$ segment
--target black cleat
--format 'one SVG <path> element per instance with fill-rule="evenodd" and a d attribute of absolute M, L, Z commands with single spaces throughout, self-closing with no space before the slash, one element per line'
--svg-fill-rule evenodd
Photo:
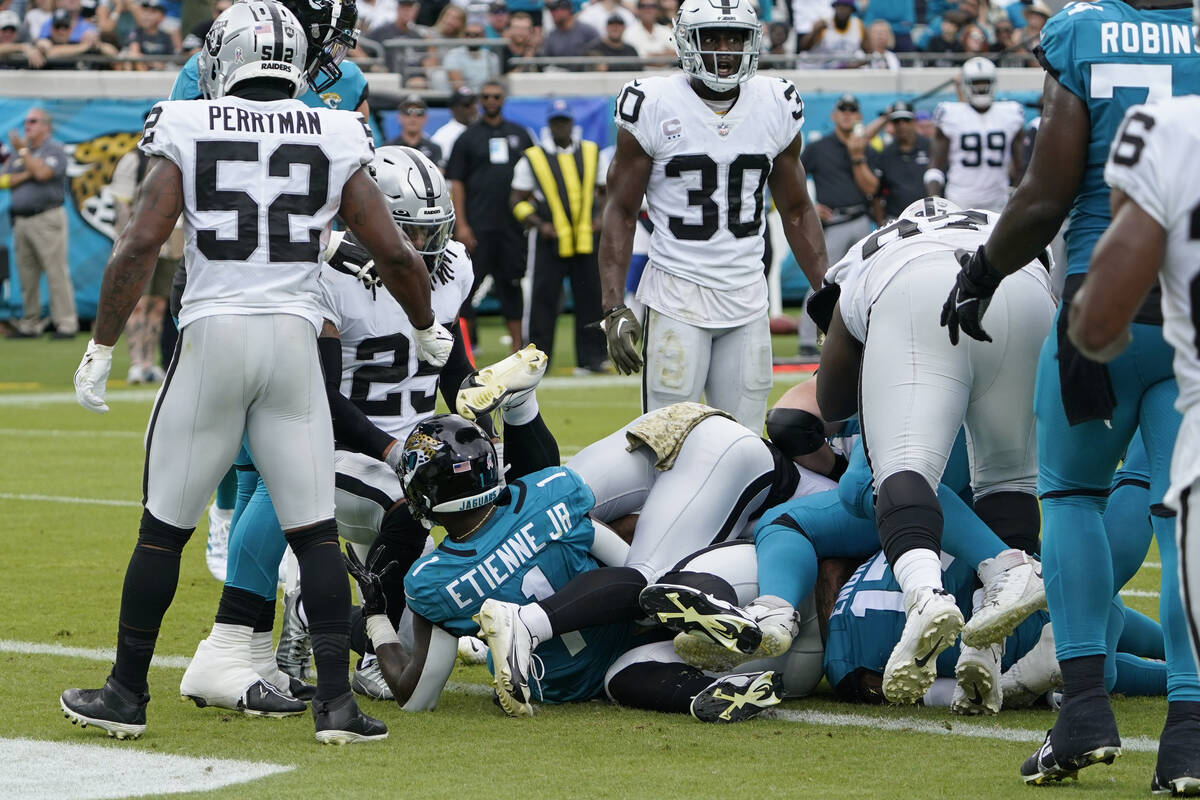
<path fill-rule="evenodd" d="M 247 688 L 236 701 L 236 707 L 231 709 L 251 716 L 272 717 L 277 718 L 302 714 L 307 708 L 307 704 L 298 698 L 283 693 L 264 680 L 260 679 Z M 200 695 L 187 695 L 200 709 L 212 705 L 219 707 L 229 707 L 216 703 L 210 703 L 207 698 Z"/>
<path fill-rule="evenodd" d="M 1151 784 L 1151 793 L 1157 795 L 1180 797 L 1200 796 L 1200 720 L 1189 718 L 1173 719 L 1174 706 L 1195 706 L 1200 704 L 1188 703 L 1170 703 L 1168 719 L 1160 738 L 1156 767 Z"/>
<path fill-rule="evenodd" d="M 316 687 L 297 678 L 289 675 L 289 685 L 287 689 L 291 696 L 299 700 L 306 701 L 310 701 L 316 696 Z"/>
<path fill-rule="evenodd" d="M 701 633 L 729 650 L 745 654 L 753 654 L 762 641 L 762 632 L 755 620 L 737 607 L 690 587 L 671 584 L 650 584 L 639 593 L 639 605 L 652 620 L 676 632 Z"/>
<path fill-rule="evenodd" d="M 772 671 L 724 675 L 695 696 L 690 704 L 690 713 L 699 721 L 720 723 L 738 722 L 752 718 L 772 706 L 779 704 L 783 696 L 783 677 Z"/>
<path fill-rule="evenodd" d="M 1042 746 L 1021 765 L 1020 774 L 1026 783 L 1036 785 L 1078 777 L 1079 770 L 1098 763 L 1112 764 L 1122 753 L 1120 738 L 1109 700 L 1102 688 L 1087 694 L 1073 697 L 1064 701 L 1053 729 L 1049 730 Z"/>
<path fill-rule="evenodd" d="M 136 739 L 144 733 L 146 726 L 146 707 L 150 698 L 148 693 L 136 694 L 125 688 L 110 675 L 102 689 L 69 689 L 63 692 L 60 698 L 60 705 L 65 717 L 81 727 L 91 724 L 106 731 L 110 737 Z"/>
<path fill-rule="evenodd" d="M 339 745 L 387 739 L 388 731 L 384 723 L 361 712 L 356 705 L 352 691 L 328 701 L 313 699 L 312 708 L 316 726 L 316 738 L 319 743 Z"/>

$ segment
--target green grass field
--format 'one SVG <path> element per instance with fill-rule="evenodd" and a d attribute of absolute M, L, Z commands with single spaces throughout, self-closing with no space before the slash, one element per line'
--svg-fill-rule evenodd
<path fill-rule="evenodd" d="M 1051 711 L 1017 711 L 984 720 L 951 717 L 945 709 L 859 707 L 834 702 L 823 684 L 815 697 L 786 703 L 778 713 L 738 726 L 705 726 L 689 718 L 628 710 L 601 703 L 539 708 L 534 720 L 507 720 L 490 700 L 485 669 L 458 667 L 436 713 L 406 714 L 393 704 L 359 699 L 364 709 L 388 722 L 391 738 L 380 744 L 343 748 L 325 748 L 314 743 L 311 717 L 264 721 L 196 707 L 178 697 L 182 667 L 152 667 L 148 731 L 138 742 L 114 742 L 96 730 L 71 727 L 58 709 L 58 694 L 68 686 L 100 686 L 110 666 L 98 649 L 114 647 L 121 581 L 140 518 L 142 436 L 151 406 L 151 392 L 124 386 L 125 353 L 116 358 L 108 391 L 112 411 L 102 417 L 83 410 L 74 402 L 71 377 L 87 341 L 82 335 L 74 342 L 0 340 L 0 559 L 5 585 L 0 600 L 0 750 L 13 762 L 0 769 L 0 798 L 89 796 L 100 784 L 90 782 L 73 750 L 50 748 L 52 767 L 35 769 L 15 755 L 13 739 L 107 747 L 101 773 L 120 770 L 123 753 L 163 754 L 269 763 L 288 768 L 286 772 L 193 795 L 198 797 L 313 798 L 335 797 L 558 798 L 646 797 L 713 798 L 968 798 L 1021 797 L 1044 793 L 1117 797 L 1147 796 L 1166 699 L 1116 699 L 1127 754 L 1112 767 L 1094 766 L 1064 790 L 1024 788 L 1016 767 L 1037 745 L 1053 719 Z M 615 428 L 637 413 L 638 388 L 632 380 L 554 377 L 539 390 L 541 409 L 567 455 Z M 204 521 L 183 556 L 180 586 L 159 638 L 158 654 L 186 658 L 209 630 L 220 589 L 204 567 Z M 1158 568 L 1145 567 L 1130 585 L 1126 603 L 1157 618 Z M 484 324 L 485 360 L 499 358 L 498 326 Z M 171 795 L 180 785 L 164 777 L 143 791 Z M 127 786 L 147 786 L 134 766 Z M 776 395 L 800 378 L 781 375 Z M 47 647 L 81 648 L 77 655 L 49 652 Z M 778 352 L 794 351 L 794 338 L 778 342 Z M 563 327 L 560 348 L 570 339 Z"/>

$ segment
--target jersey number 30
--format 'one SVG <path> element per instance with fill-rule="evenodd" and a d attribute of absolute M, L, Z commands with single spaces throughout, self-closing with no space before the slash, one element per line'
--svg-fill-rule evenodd
<path fill-rule="evenodd" d="M 728 211 L 727 227 L 736 239 L 758 235 L 762 222 L 764 205 L 764 187 L 771 168 L 770 159 L 764 154 L 742 153 L 729 164 L 727 185 L 725 189 Z M 675 155 L 665 164 L 665 177 L 679 178 L 688 173 L 699 173 L 700 186 L 687 189 L 687 205 L 700 208 L 700 222 L 688 222 L 681 216 L 668 216 L 668 227 L 677 240 L 708 240 L 719 230 L 719 205 L 713 196 L 719 189 L 719 173 L 717 163 L 707 154 Z M 754 210 L 750 220 L 742 220 L 743 183 L 747 171 L 757 172 L 757 182 L 753 192 Z"/>

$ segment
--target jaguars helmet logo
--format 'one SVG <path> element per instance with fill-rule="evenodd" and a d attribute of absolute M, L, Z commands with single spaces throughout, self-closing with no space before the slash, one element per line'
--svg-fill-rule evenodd
<path fill-rule="evenodd" d="M 414 431 L 405 442 L 404 466 L 405 472 L 410 475 L 421 466 L 431 461 L 437 453 L 445 447 L 445 443 L 434 437 L 421 431 Z"/>
<path fill-rule="evenodd" d="M 115 239 L 115 212 L 110 185 L 117 162 L 136 147 L 142 131 L 103 134 L 88 140 L 65 146 L 69 157 L 67 172 L 71 194 L 80 217 L 90 226 L 107 237 Z"/>

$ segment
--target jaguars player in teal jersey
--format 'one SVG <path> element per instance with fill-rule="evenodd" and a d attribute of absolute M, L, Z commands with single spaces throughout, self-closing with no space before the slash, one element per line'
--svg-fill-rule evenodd
<path fill-rule="evenodd" d="M 1046 71 L 1043 120 L 1029 168 L 986 244 L 967 258 L 943 309 L 942 319 L 955 343 L 960 331 L 980 341 L 990 341 L 983 324 L 988 301 L 1003 277 L 1019 268 L 1050 242 L 1069 211 L 1067 278 L 1055 328 L 1040 353 L 1036 403 L 1045 586 L 1064 683 L 1064 704 L 1043 746 L 1020 767 L 1023 780 L 1035 784 L 1061 780 L 1096 762 L 1110 763 L 1122 752 L 1119 733 L 1104 685 L 1106 622 L 1115 587 L 1102 518 L 1108 487 L 1121 456 L 1139 424 L 1149 462 L 1151 502 L 1160 505 L 1168 484 L 1169 464 L 1181 417 L 1173 407 L 1178 391 L 1172 371 L 1172 349 L 1163 339 L 1159 295 L 1152 292 L 1132 326 L 1132 344 L 1106 366 L 1083 357 L 1065 336 L 1070 304 L 1085 275 L 1093 246 L 1110 221 L 1109 192 L 1102 175 L 1110 145 L 1127 108 L 1135 104 L 1200 92 L 1200 61 L 1194 50 L 1191 7 L 1174 0 L 1097 0 L 1071 4 L 1046 22 L 1037 55 Z M 1171 518 L 1159 514 L 1152 518 L 1162 562 L 1161 620 L 1165 631 L 1169 682 L 1167 720 L 1161 736 L 1153 785 L 1163 787 L 1182 777 L 1200 777 L 1200 685 L 1190 651 L 1178 588 L 1176 548 Z"/>

